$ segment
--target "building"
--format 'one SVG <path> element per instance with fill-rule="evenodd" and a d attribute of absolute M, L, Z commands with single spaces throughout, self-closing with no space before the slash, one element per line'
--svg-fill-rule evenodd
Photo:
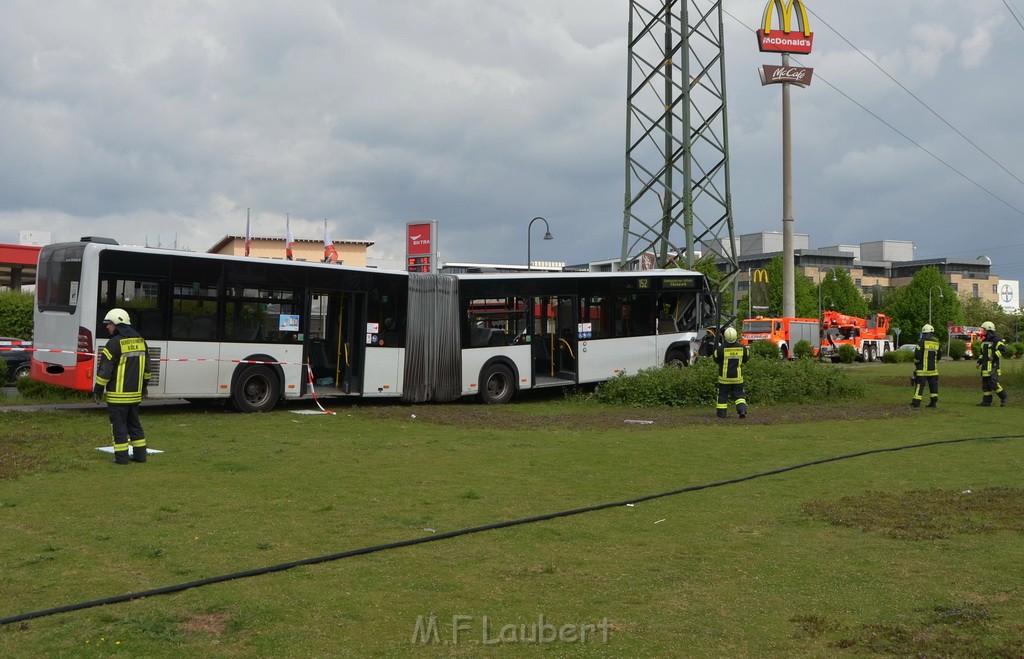
<path fill-rule="evenodd" d="M 369 241 L 343 240 L 334 240 L 333 244 L 338 254 L 338 262 L 353 266 L 367 267 L 367 249 L 375 244 Z M 285 237 L 251 237 L 249 257 L 276 259 L 286 259 Z M 293 260 L 302 261 L 321 262 L 324 258 L 324 244 L 322 240 L 294 239 Z M 209 249 L 207 253 L 241 256 L 245 254 L 246 236 L 227 235 Z"/>
<path fill-rule="evenodd" d="M 931 266 L 936 267 L 954 291 L 1006 307 L 1015 303 L 1019 306 L 1019 295 L 1013 296 L 1015 282 L 1003 280 L 991 272 L 991 261 L 987 259 L 957 259 L 951 258 L 915 259 L 913 241 L 881 240 L 852 245 L 836 245 L 815 249 L 794 247 L 794 273 L 808 277 L 816 284 L 820 284 L 830 271 L 837 269 L 845 270 L 859 289 L 878 304 L 882 290 L 908 285 L 919 269 Z M 737 258 L 740 268 L 738 287 L 741 294 L 748 290 L 752 272 L 765 266 L 782 253 L 781 242 L 768 238 L 774 231 L 738 237 L 738 245 L 759 249 L 779 247 L 768 251 L 742 251 Z M 801 242 L 794 240 L 796 246 Z"/>

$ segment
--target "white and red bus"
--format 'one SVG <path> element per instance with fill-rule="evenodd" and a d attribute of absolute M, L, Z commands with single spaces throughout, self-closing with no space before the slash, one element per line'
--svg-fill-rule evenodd
<path fill-rule="evenodd" d="M 271 410 L 280 399 L 339 396 L 394 397 L 410 402 L 445 401 L 475 394 L 487 403 L 503 403 L 520 390 L 595 382 L 665 363 L 689 364 L 694 360 L 703 331 L 718 315 L 716 299 L 702 273 L 680 270 L 605 273 L 423 274 L 336 265 L 194 253 L 119 245 L 108 239 L 86 238 L 79 242 L 48 245 L 39 254 L 34 318 L 33 379 L 85 391 L 92 389 L 97 351 L 108 338 L 101 319 L 111 307 L 123 308 L 149 345 L 152 376 L 150 398 L 223 399 L 245 413 Z"/>

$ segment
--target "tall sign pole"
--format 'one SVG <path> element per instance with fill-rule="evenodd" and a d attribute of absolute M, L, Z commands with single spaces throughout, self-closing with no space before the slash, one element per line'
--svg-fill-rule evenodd
<path fill-rule="evenodd" d="M 762 28 L 757 33 L 760 52 L 781 52 L 781 67 L 762 67 L 760 74 L 763 85 L 777 83 L 782 85 L 782 125 L 783 279 L 783 317 L 795 317 L 795 252 L 793 244 L 793 203 L 790 86 L 794 84 L 805 86 L 810 83 L 812 69 L 790 66 L 789 54 L 810 54 L 813 43 L 813 34 L 810 29 L 806 8 L 801 0 L 769 0 L 765 9 Z M 772 29 L 772 17 L 777 15 L 782 29 Z"/>

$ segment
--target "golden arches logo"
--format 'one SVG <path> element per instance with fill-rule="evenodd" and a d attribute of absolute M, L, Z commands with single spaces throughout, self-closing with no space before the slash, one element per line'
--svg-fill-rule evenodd
<path fill-rule="evenodd" d="M 810 54 L 813 44 L 813 35 L 811 31 L 807 10 L 802 0 L 769 0 L 765 9 L 761 28 L 757 32 L 759 48 L 762 52 L 772 52 L 806 54 Z M 773 31 L 772 26 L 773 16 L 777 16 L 781 24 L 781 29 Z M 794 33 L 793 29 L 794 15 L 798 24 L 799 30 Z"/>
<path fill-rule="evenodd" d="M 757 269 L 753 271 L 753 282 L 756 283 L 765 282 L 763 283 L 768 283 L 769 279 L 767 270 L 763 269 Z"/>
<path fill-rule="evenodd" d="M 797 12 L 797 20 L 803 34 L 807 37 L 811 37 L 810 25 L 806 8 L 801 0 L 769 0 L 764 12 L 763 29 L 766 34 L 771 34 L 772 15 L 777 14 L 781 22 L 782 32 L 789 34 L 792 30 L 792 19 L 794 8 Z"/>

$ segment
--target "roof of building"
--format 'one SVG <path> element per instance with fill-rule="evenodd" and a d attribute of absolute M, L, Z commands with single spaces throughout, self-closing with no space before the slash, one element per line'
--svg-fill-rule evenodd
<path fill-rule="evenodd" d="M 243 235 L 226 235 L 208 250 L 208 253 L 217 253 L 222 250 L 225 246 L 234 240 L 238 239 L 244 241 L 247 237 Z M 348 240 L 332 240 L 332 244 L 341 244 L 362 245 L 368 247 L 375 245 L 374 241 Z M 285 242 L 285 236 L 252 236 L 251 241 Z M 296 244 L 314 243 L 322 245 L 324 240 L 320 239 L 292 238 Z"/>

